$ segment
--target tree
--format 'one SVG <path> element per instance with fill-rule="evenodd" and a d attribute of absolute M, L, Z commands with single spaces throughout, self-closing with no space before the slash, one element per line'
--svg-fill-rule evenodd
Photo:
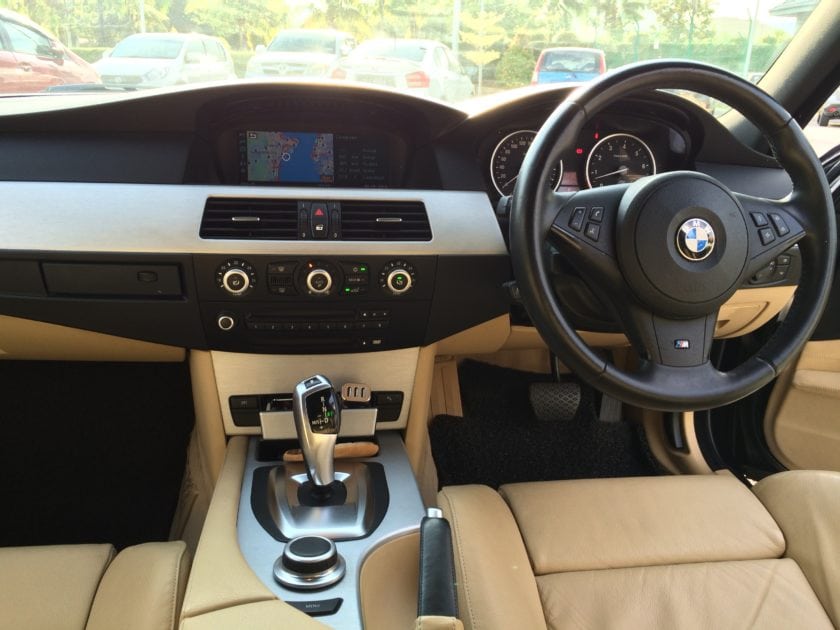
<path fill-rule="evenodd" d="M 185 15 L 195 30 L 221 37 L 233 46 L 243 50 L 251 49 L 257 44 L 267 43 L 278 29 L 284 24 L 285 14 L 285 6 L 270 0 L 239 0 L 235 3 L 230 3 L 223 0 L 188 0 L 185 9 Z"/>
<path fill-rule="evenodd" d="M 463 11 L 461 17 L 461 39 L 469 48 L 462 53 L 464 57 L 478 67 L 478 80 L 477 93 L 481 95 L 483 80 L 483 72 L 484 66 L 498 59 L 502 55 L 492 47 L 502 45 L 507 38 L 506 30 L 500 25 L 502 15 L 481 10 L 475 15 Z"/>
<path fill-rule="evenodd" d="M 687 56 L 692 57 L 694 41 L 709 38 L 713 35 L 712 18 L 713 11 L 710 0 L 652 0 L 651 7 L 658 19 L 665 36 L 672 41 L 687 41 Z"/>

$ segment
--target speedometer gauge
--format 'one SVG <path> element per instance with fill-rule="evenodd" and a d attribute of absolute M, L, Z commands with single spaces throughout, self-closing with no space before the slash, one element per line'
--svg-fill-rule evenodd
<path fill-rule="evenodd" d="M 642 177 L 656 174 L 656 166 L 653 154 L 648 146 L 638 137 L 624 133 L 617 133 L 605 137 L 595 144 L 588 156 L 585 170 L 586 180 L 590 188 L 604 186 L 613 184 L 633 182 Z"/>
<path fill-rule="evenodd" d="M 496 146 L 491 157 L 490 170 L 492 183 L 500 195 L 512 195 L 515 183 L 519 177 L 520 169 L 526 154 L 536 136 L 536 132 L 531 130 L 519 130 L 505 136 Z M 553 170 L 550 177 L 550 187 L 556 191 L 562 178 L 563 170 L 563 164 L 561 160 Z"/>

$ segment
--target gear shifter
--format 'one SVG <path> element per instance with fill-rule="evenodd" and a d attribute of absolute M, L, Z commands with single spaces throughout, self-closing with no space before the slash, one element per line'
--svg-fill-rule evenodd
<path fill-rule="evenodd" d="M 308 477 L 316 488 L 326 489 L 335 480 L 334 467 L 334 449 L 340 426 L 340 410 L 339 403 L 331 382 L 323 375 L 315 375 L 301 382 L 296 386 L 293 397 L 293 412 L 296 429 L 306 467 Z"/>

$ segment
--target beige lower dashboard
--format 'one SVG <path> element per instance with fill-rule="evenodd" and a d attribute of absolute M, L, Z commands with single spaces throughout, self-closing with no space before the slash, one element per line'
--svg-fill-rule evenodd
<path fill-rule="evenodd" d="M 0 315 L 0 359 L 38 360 L 129 361 L 176 362 L 185 360 L 186 349 L 20 318 Z M 715 336 L 719 338 L 731 338 L 752 332 L 782 312 L 793 296 L 796 286 L 741 289 L 720 309 Z M 506 315 L 438 342 L 438 354 L 477 354 L 508 350 L 544 348 L 545 344 L 534 327 L 511 325 Z M 628 342 L 623 334 L 580 331 L 581 337 L 590 345 L 607 348 L 626 346 Z M 375 356 L 382 352 L 342 356 L 355 357 Z M 319 365 L 324 365 L 324 356 L 314 355 Z"/>
<path fill-rule="evenodd" d="M 781 313 L 792 299 L 797 286 L 778 286 L 774 287 L 745 289 L 737 291 L 734 296 L 721 307 L 716 325 L 715 338 L 731 338 L 747 334 L 759 328 Z M 545 343 L 534 327 L 513 325 L 502 350 L 511 350 L 535 349 L 545 347 Z M 582 339 L 592 346 L 607 348 L 616 348 L 629 345 L 626 335 L 619 333 L 604 333 L 585 331 L 577 331 Z"/>

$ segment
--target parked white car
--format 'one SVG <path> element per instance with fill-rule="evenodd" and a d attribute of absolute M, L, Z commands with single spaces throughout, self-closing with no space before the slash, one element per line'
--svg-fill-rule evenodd
<path fill-rule="evenodd" d="M 227 48 L 218 38 L 196 34 L 160 33 L 133 34 L 119 42 L 107 55 L 94 64 L 106 86 L 117 87 L 148 88 L 236 78 L 233 61 Z"/>
<path fill-rule="evenodd" d="M 327 30 L 285 30 L 278 33 L 267 47 L 257 46 L 256 53 L 248 62 L 245 77 L 269 76 L 274 77 L 330 77 L 336 69 L 341 59 L 351 51 L 355 45 L 354 37 L 346 32 Z"/>
<path fill-rule="evenodd" d="M 362 42 L 340 65 L 335 77 L 394 88 L 400 91 L 447 101 L 460 101 L 474 95 L 474 86 L 462 68 L 456 57 L 448 47 L 434 40 L 412 39 L 376 39 Z"/>

